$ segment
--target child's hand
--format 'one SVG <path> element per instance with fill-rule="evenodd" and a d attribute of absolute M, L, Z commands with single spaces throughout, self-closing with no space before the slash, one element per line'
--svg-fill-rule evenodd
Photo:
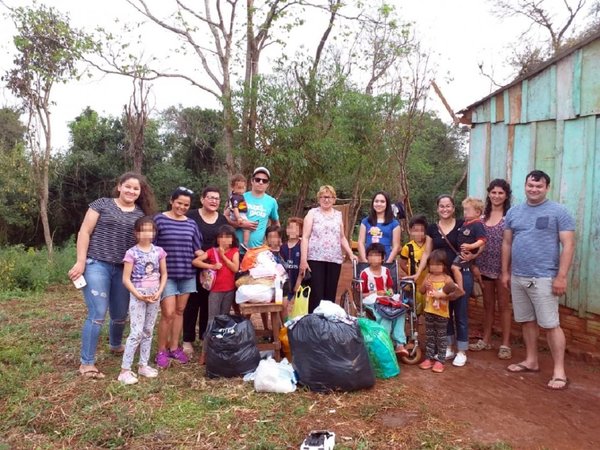
<path fill-rule="evenodd" d="M 428 279 L 426 279 L 423 284 L 427 292 L 432 291 L 433 287 L 431 281 Z"/>
<path fill-rule="evenodd" d="M 462 245 L 461 243 L 460 249 L 464 251 L 464 250 L 468 250 L 468 244 L 464 243 Z"/>
<path fill-rule="evenodd" d="M 213 270 L 220 270 L 222 267 L 222 263 L 218 262 L 220 263 L 213 264 L 212 267 Z"/>
<path fill-rule="evenodd" d="M 443 292 L 436 290 L 432 290 L 430 296 L 437 299 L 441 299 L 446 298 L 446 294 L 443 293 Z"/>
<path fill-rule="evenodd" d="M 154 303 L 160 300 L 162 293 L 160 292 L 156 292 L 156 293 L 148 297 L 152 297 L 151 298 L 149 301 L 149 303 Z"/>
<path fill-rule="evenodd" d="M 219 247 L 218 250 L 221 257 L 224 257 L 225 255 L 225 248 L 221 247 Z"/>

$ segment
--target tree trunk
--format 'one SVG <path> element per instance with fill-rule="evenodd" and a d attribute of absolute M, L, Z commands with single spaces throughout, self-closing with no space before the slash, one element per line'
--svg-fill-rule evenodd
<path fill-rule="evenodd" d="M 38 166 L 39 170 L 37 183 L 40 183 L 38 191 L 40 204 L 40 216 L 43 228 L 44 238 L 48 253 L 49 260 L 53 257 L 53 241 L 50 227 L 48 214 L 49 196 L 49 165 L 51 153 L 51 127 L 49 111 L 47 109 L 42 112 L 45 114 L 45 121 L 40 117 L 42 123 L 45 141 L 45 147 L 42 160 Z"/>
<path fill-rule="evenodd" d="M 309 187 L 310 183 L 307 179 L 303 180 L 303 181 L 299 191 L 294 209 L 294 216 L 300 217 L 304 217 L 304 208 Z"/>
<path fill-rule="evenodd" d="M 229 177 L 233 175 L 236 172 L 234 160 L 234 119 L 235 117 L 233 109 L 230 85 L 228 77 L 226 77 L 228 84 L 223 86 L 223 95 L 222 99 L 223 109 L 223 147 L 225 154 L 225 161 L 227 173 Z"/>

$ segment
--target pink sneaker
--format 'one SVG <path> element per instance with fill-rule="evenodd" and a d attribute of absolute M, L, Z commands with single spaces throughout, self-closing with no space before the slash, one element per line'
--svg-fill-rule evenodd
<path fill-rule="evenodd" d="M 432 372 L 439 373 L 440 373 L 444 372 L 445 368 L 445 366 L 442 362 L 438 361 L 435 361 L 432 368 Z"/>
<path fill-rule="evenodd" d="M 174 359 L 180 363 L 183 364 L 187 364 L 190 360 L 181 347 L 179 347 L 175 350 L 173 350 L 169 351 L 169 358 Z"/>
<path fill-rule="evenodd" d="M 420 369 L 427 370 L 431 369 L 434 365 L 433 361 L 430 359 L 426 359 L 420 363 L 419 366 Z"/>
<path fill-rule="evenodd" d="M 169 352 L 167 351 L 159 351 L 156 356 L 156 362 L 157 366 L 161 369 L 165 369 L 169 367 L 170 363 Z"/>

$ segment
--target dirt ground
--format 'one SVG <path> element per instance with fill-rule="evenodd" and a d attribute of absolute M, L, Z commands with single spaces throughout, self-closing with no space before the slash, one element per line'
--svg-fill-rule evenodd
<path fill-rule="evenodd" d="M 567 373 L 570 383 L 567 390 L 553 391 L 545 387 L 552 374 L 552 361 L 548 351 L 541 351 L 540 369 L 539 373 L 513 374 L 506 370 L 507 364 L 523 361 L 525 349 L 520 345 L 513 345 L 513 359 L 508 362 L 496 358 L 496 351 L 468 352 L 468 362 L 465 367 L 456 368 L 449 364 L 443 375 L 423 371 L 416 366 L 403 365 L 400 377 L 405 384 L 416 390 L 435 390 L 437 393 L 433 400 L 442 415 L 451 420 L 468 424 L 469 438 L 483 443 L 506 442 L 516 449 L 600 449 L 600 436 L 597 429 L 600 424 L 600 366 L 588 366 L 585 362 L 566 357 Z M 351 278 L 351 266 L 344 264 L 339 287 L 340 293 L 348 286 Z M 398 417 L 390 419 L 390 426 L 396 426 L 409 411 L 398 411 Z"/>

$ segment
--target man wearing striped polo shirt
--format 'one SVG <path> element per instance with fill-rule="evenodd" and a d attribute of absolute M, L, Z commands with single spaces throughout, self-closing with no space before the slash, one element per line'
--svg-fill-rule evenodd
<path fill-rule="evenodd" d="M 574 231 L 575 221 L 565 207 L 546 198 L 550 184 L 550 177 L 543 171 L 535 170 L 526 175 L 525 186 L 526 202 L 509 209 L 505 219 L 506 226 L 503 237 L 502 252 L 502 279 L 507 288 L 511 289 L 515 321 L 521 323 L 524 343 L 526 348 L 526 359 L 520 363 L 508 365 L 507 370 L 512 373 L 539 372 L 537 341 L 540 327 L 545 328 L 554 364 L 553 375 L 547 385 L 549 389 L 558 390 L 567 388 L 568 382 L 564 366 L 565 340 L 564 332 L 560 326 L 558 309 L 559 297 L 565 294 L 567 287 L 567 274 L 572 263 L 575 245 Z"/>

